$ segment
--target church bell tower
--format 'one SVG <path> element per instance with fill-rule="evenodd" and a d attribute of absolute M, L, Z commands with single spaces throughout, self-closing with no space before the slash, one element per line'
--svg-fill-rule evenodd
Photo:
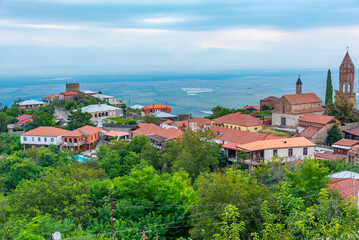
<path fill-rule="evenodd" d="M 302 82 L 300 78 L 300 74 L 298 77 L 298 79 L 296 83 L 296 94 L 300 95 L 301 93 L 302 95 Z"/>
<path fill-rule="evenodd" d="M 348 50 L 340 66 L 339 71 L 339 92 L 343 97 L 346 101 L 352 103 L 354 108 L 356 108 L 356 94 L 354 91 L 354 80 L 355 68 L 353 63 L 349 55 Z"/>

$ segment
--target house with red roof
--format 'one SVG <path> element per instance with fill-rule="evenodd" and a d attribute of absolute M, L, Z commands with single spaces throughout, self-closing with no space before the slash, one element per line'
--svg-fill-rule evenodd
<path fill-rule="evenodd" d="M 19 126 L 21 126 L 25 125 L 26 122 L 32 122 L 33 120 L 33 115 L 26 114 L 16 117 L 17 121 L 18 120 L 15 124 Z"/>
<path fill-rule="evenodd" d="M 68 101 L 73 100 L 75 100 L 75 96 L 79 95 L 78 94 L 78 92 L 68 91 L 64 92 L 59 94 L 59 99 L 62 100 Z"/>
<path fill-rule="evenodd" d="M 102 129 L 95 127 L 87 125 L 87 126 L 82 127 L 69 132 L 63 135 L 62 136 L 62 143 L 61 145 L 62 149 L 66 149 L 73 150 L 77 152 L 81 151 L 79 150 L 85 151 L 95 149 L 96 146 L 100 140 L 100 136 Z"/>
<path fill-rule="evenodd" d="M 62 136 L 70 132 L 70 131 L 59 128 L 53 127 L 42 126 L 37 128 L 36 128 L 29 131 L 21 134 L 20 141 L 22 145 L 26 148 L 32 146 L 46 146 L 53 145 L 60 146 L 62 143 Z"/>
<path fill-rule="evenodd" d="M 153 114 L 161 112 L 167 113 L 171 113 L 171 108 L 166 105 L 158 104 L 154 104 L 146 106 L 141 109 L 141 115 L 144 116 L 149 114 Z"/>
<path fill-rule="evenodd" d="M 247 114 L 243 114 L 240 112 L 235 112 L 237 113 L 232 113 L 212 120 L 212 121 L 211 125 L 214 126 L 240 130 L 244 131 L 248 131 L 255 132 L 260 130 L 263 128 L 263 124 L 261 120 L 257 118 Z"/>
<path fill-rule="evenodd" d="M 299 133 L 295 136 L 302 137 L 304 137 L 308 139 L 314 143 L 325 143 L 328 135 L 328 130 L 330 130 L 336 123 L 340 123 L 340 121 L 338 120 L 333 116 L 324 115 L 311 113 L 306 113 L 298 119 L 297 132 Z"/>
<path fill-rule="evenodd" d="M 181 137 L 183 133 L 181 130 L 173 128 L 165 129 L 158 126 L 154 124 L 148 123 L 142 123 L 131 129 L 130 136 L 131 140 L 134 136 L 145 136 L 150 139 L 152 140 L 153 144 L 154 144 L 162 148 L 165 146 L 165 142 L 174 140 L 177 138 Z"/>
<path fill-rule="evenodd" d="M 192 131 L 196 132 L 200 130 L 207 129 L 209 129 L 211 126 L 212 121 L 210 119 L 199 117 L 195 117 L 197 118 L 190 119 L 188 122 L 188 129 L 192 130 Z"/>
<path fill-rule="evenodd" d="M 332 147 L 334 151 L 334 155 L 335 154 L 345 155 L 350 157 L 354 157 L 359 150 L 359 140 L 345 139 L 341 139 L 333 144 Z"/>
<path fill-rule="evenodd" d="M 351 128 L 343 131 L 344 135 L 344 138 L 348 139 L 359 140 L 359 127 L 353 127 L 355 128 Z"/>
<path fill-rule="evenodd" d="M 59 96 L 55 94 L 50 94 L 50 95 L 43 97 L 42 100 L 48 103 L 49 103 L 55 100 L 56 98 L 57 100 Z"/>
<path fill-rule="evenodd" d="M 259 111 L 260 109 L 260 107 L 258 106 L 251 106 L 247 105 L 242 108 L 245 110 L 247 110 L 251 112 L 254 111 Z"/>
<path fill-rule="evenodd" d="M 297 127 L 300 116 L 301 117 L 306 113 L 323 114 L 325 110 L 322 106 L 322 100 L 314 93 L 302 93 L 302 82 L 299 77 L 296 83 L 296 94 L 288 94 L 284 95 L 276 102 L 275 107 L 272 113 L 272 125 L 276 127 L 288 128 L 293 130 Z"/>

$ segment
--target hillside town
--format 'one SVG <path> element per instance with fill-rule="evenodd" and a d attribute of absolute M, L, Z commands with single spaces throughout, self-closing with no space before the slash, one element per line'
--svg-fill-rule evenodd
<path fill-rule="evenodd" d="M 255 176 L 260 184 L 266 181 L 279 182 L 284 173 L 300 165 L 303 170 L 307 160 L 314 159 L 311 167 L 320 169 L 329 166 L 330 170 L 327 174 L 328 181 L 315 184 L 327 184 L 327 188 L 337 190 L 344 202 L 358 209 L 359 185 L 358 179 L 359 143 L 359 112 L 356 108 L 356 93 L 354 92 L 355 66 L 347 51 L 339 67 L 339 85 L 339 89 L 334 91 L 330 71 L 328 71 L 325 102 L 313 92 L 306 92 L 306 79 L 300 76 L 296 79 L 289 79 L 296 87 L 296 92 L 289 92 L 282 96 L 269 96 L 263 99 L 258 99 L 258 105 L 244 105 L 243 108 L 231 109 L 215 105 L 210 116 L 200 117 L 185 113 L 173 113 L 169 104 L 161 102 L 147 102 L 148 106 L 135 105 L 130 106 L 110 95 L 90 90 L 83 90 L 78 82 L 66 83 L 63 91 L 58 93 L 50 92 L 41 99 L 19 99 L 11 106 L 2 106 L 0 118 L 0 170 L 5 171 L 13 159 L 27 159 L 33 154 L 39 157 L 45 154 L 39 161 L 42 168 L 50 166 L 50 162 L 55 153 L 61 156 L 58 161 L 73 161 L 79 164 L 76 175 L 71 169 L 68 173 L 71 178 L 83 178 L 91 179 L 97 174 L 109 179 L 120 176 L 130 176 L 140 169 L 171 174 L 176 171 L 187 176 L 175 183 L 179 185 L 182 180 L 190 182 L 202 177 L 202 170 L 208 174 L 214 169 L 224 169 L 241 170 L 248 178 Z M 26 184 L 37 178 L 30 177 L 30 163 L 24 169 L 15 173 L 19 179 L 14 183 L 7 177 L 14 173 L 8 172 L 0 177 L 0 185 L 5 195 L 10 193 L 17 184 Z M 144 158 L 149 166 L 154 166 L 152 170 L 143 166 L 132 169 L 136 164 L 140 164 L 140 158 Z M 204 167 L 201 158 L 206 159 L 212 156 L 219 164 L 209 163 Z M 195 228 L 190 235 L 196 239 L 206 239 Z M 37 207 L 28 205 L 27 214 L 34 216 Z M 100 194 L 108 187 L 98 185 L 98 189 L 90 194 Z M 98 162 L 99 167 L 88 172 L 85 168 Z M 255 191 L 264 191 L 260 201 L 264 202 L 266 190 L 259 187 Z M 178 196 L 178 205 L 190 200 Z M 166 237 L 156 239 L 175 239 L 168 231 Z M 176 235 L 188 236 L 189 232 L 178 231 Z M 261 178 L 261 172 L 272 171 L 265 176 L 267 180 Z M 288 193 L 288 186 L 281 185 L 284 194 Z M 6 208 L 6 203 L 2 204 L 0 196 L 0 208 Z M 167 204 L 163 199 L 156 199 L 161 204 Z M 191 163 L 182 159 L 194 159 Z M 205 228 L 208 233 L 212 234 L 212 230 Z M 166 181 L 160 177 L 156 181 Z M 142 234 L 147 236 L 144 228 Z M 272 169 L 280 169 L 277 173 Z M 127 205 L 133 199 L 128 199 Z M 286 197 L 298 196 L 294 194 Z M 109 201 L 103 197 L 102 201 Z"/>

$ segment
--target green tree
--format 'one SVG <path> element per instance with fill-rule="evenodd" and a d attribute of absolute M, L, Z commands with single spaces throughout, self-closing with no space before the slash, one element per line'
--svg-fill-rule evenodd
<path fill-rule="evenodd" d="M 234 112 L 233 111 L 233 110 L 226 108 L 222 106 L 217 105 L 216 107 L 213 107 L 211 111 L 212 111 L 212 115 L 211 115 L 207 118 L 212 119 L 216 118 L 227 115 Z"/>
<path fill-rule="evenodd" d="M 195 132 L 191 131 L 187 131 L 178 139 L 168 144 L 163 155 L 163 160 L 167 167 L 173 172 L 177 171 L 182 169 L 189 173 L 190 177 L 194 179 L 201 173 L 206 172 L 210 172 L 214 170 L 219 168 L 220 163 L 218 157 L 218 153 L 220 150 L 220 145 L 214 142 L 210 131 L 202 132 L 203 131 Z"/>
<path fill-rule="evenodd" d="M 342 94 L 337 91 L 336 92 L 335 99 L 335 103 L 328 103 L 327 105 L 329 109 L 328 115 L 335 116 L 336 118 L 344 123 L 357 122 L 359 121 L 359 119 L 357 115 L 353 112 L 353 104 L 349 102 L 348 102 L 343 98 Z"/>
<path fill-rule="evenodd" d="M 194 227 L 190 231 L 191 237 L 194 239 L 210 239 L 215 234 L 220 232 L 220 225 L 218 225 L 221 221 L 220 217 L 224 211 L 226 205 L 233 205 L 239 208 L 237 220 L 246 222 L 246 228 L 241 235 L 244 239 L 248 239 L 250 233 L 262 229 L 261 222 L 256 221 L 254 220 L 260 218 L 260 214 L 259 210 L 262 202 L 266 199 L 269 200 L 273 199 L 269 191 L 264 185 L 260 184 L 254 179 L 250 179 L 250 177 L 242 176 L 241 172 L 237 172 L 229 168 L 226 172 L 222 173 L 221 172 L 201 175 L 196 181 L 195 188 L 197 189 L 196 194 L 197 202 L 191 209 L 193 219 L 192 223 Z"/>
<path fill-rule="evenodd" d="M 4 112 L 0 112 L 0 133 L 9 131 L 7 129 L 7 125 L 11 123 L 13 119 L 13 117 L 8 115 Z"/>
<path fill-rule="evenodd" d="M 245 225 L 243 221 L 239 222 L 238 221 L 239 216 L 238 209 L 237 207 L 231 205 L 227 205 L 225 209 L 222 220 L 221 225 L 221 234 L 216 234 L 212 237 L 216 240 L 240 240 L 240 236 L 241 232 L 245 229 Z"/>
<path fill-rule="evenodd" d="M 336 142 L 343 138 L 342 133 L 338 125 L 336 123 L 329 131 L 328 129 L 328 133 L 326 141 L 328 145 L 331 145 Z"/>
<path fill-rule="evenodd" d="M 149 123 L 158 124 L 160 123 L 160 119 L 154 115 L 150 114 L 148 114 L 143 117 L 145 118 L 143 118 L 145 123 Z"/>
<path fill-rule="evenodd" d="M 261 109 L 262 111 L 266 111 L 270 110 L 269 106 L 265 104 L 263 104 Z"/>
<path fill-rule="evenodd" d="M 88 125 L 93 125 L 91 121 L 89 120 L 92 118 L 92 114 L 86 112 L 82 112 L 82 111 L 83 110 L 79 109 L 75 111 L 71 111 L 71 113 L 68 117 L 69 122 L 68 123 L 70 130 L 72 130 Z"/>
<path fill-rule="evenodd" d="M 162 154 L 162 151 L 157 147 L 149 143 L 147 143 L 144 148 L 141 152 L 141 156 L 143 160 L 147 162 L 147 164 L 151 166 L 157 170 L 161 170 L 163 166 L 163 162 L 161 158 Z"/>
<path fill-rule="evenodd" d="M 325 104 L 327 105 L 331 103 L 332 103 L 333 99 L 332 100 L 333 96 L 333 89 L 332 82 L 331 73 L 330 69 L 328 69 L 327 78 L 326 89 Z"/>
<path fill-rule="evenodd" d="M 286 180 L 290 185 L 289 189 L 291 194 L 296 197 L 306 197 L 306 204 L 311 204 L 313 200 L 315 195 L 318 194 L 321 189 L 326 187 L 330 180 L 327 176 L 329 173 L 329 169 L 321 165 L 317 159 L 305 159 L 303 163 L 299 163 L 298 167 L 291 171 L 287 170 L 286 175 Z"/>
<path fill-rule="evenodd" d="M 76 109 L 77 105 L 78 104 L 74 101 L 72 100 L 68 101 L 65 103 L 65 109 L 69 110 L 73 110 Z"/>

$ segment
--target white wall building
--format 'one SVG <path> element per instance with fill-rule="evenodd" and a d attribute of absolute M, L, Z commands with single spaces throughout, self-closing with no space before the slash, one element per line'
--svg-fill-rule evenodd
<path fill-rule="evenodd" d="M 70 131 L 54 127 L 46 127 L 42 126 L 24 133 L 22 134 L 21 135 L 20 141 L 23 146 L 24 144 L 24 148 L 27 146 L 33 146 L 31 145 L 40 146 L 45 146 L 54 145 L 58 146 L 62 144 L 62 136 L 70 132 Z"/>
<path fill-rule="evenodd" d="M 82 111 L 85 112 L 91 113 L 93 115 L 92 116 L 91 120 L 102 119 L 104 119 L 110 117 L 123 117 L 123 109 L 105 104 L 94 104 L 96 105 L 91 105 L 84 107 L 82 107 Z"/>

